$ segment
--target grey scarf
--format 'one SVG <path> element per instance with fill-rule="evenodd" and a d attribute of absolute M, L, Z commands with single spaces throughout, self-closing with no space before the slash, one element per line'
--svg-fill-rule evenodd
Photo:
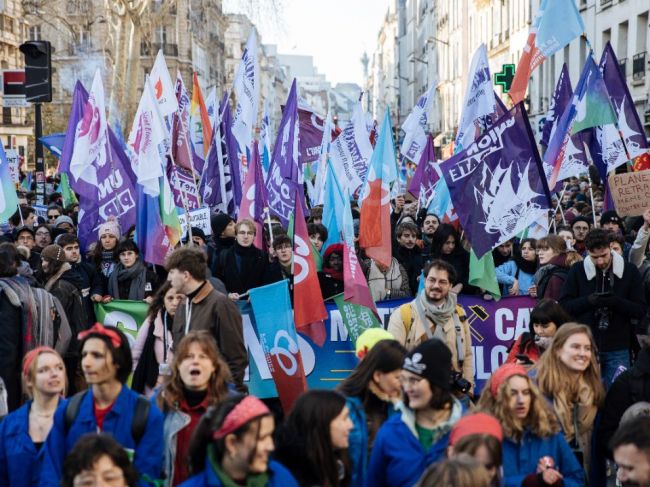
<path fill-rule="evenodd" d="M 118 299 L 119 295 L 119 283 L 125 281 L 130 280 L 130 285 L 127 300 L 141 301 L 144 299 L 146 279 L 146 268 L 140 259 L 130 268 L 125 268 L 121 263 L 116 266 L 109 278 L 108 287 L 108 292 L 114 299 Z"/>
<path fill-rule="evenodd" d="M 457 302 L 457 298 L 456 294 L 450 292 L 442 306 L 435 306 L 426 296 L 424 290 L 420 292 L 417 298 L 427 318 L 434 322 L 435 325 L 441 327 L 448 322 L 455 310 Z"/>

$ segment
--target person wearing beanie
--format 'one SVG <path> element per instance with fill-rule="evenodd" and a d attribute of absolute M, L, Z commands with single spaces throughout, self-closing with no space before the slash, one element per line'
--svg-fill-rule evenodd
<path fill-rule="evenodd" d="M 235 242 L 236 232 L 235 228 L 236 224 L 234 220 L 227 214 L 220 213 L 212 215 L 211 219 L 212 239 L 212 244 L 208 248 L 208 265 L 212 275 L 216 275 L 219 256 L 222 252 L 232 247 Z"/>
<path fill-rule="evenodd" d="M 90 258 L 95 265 L 98 271 L 102 276 L 104 288 L 106 287 L 108 279 L 117 264 L 117 260 L 114 254 L 121 235 L 119 224 L 113 220 L 109 220 L 100 226 L 98 232 L 98 241 L 91 253 Z"/>
<path fill-rule="evenodd" d="M 366 476 L 366 485 L 379 486 L 409 486 L 414 485 L 428 466 L 444 456 L 448 443 L 451 429 L 460 419 L 466 410 L 452 392 L 452 354 L 444 341 L 435 338 L 423 342 L 408 353 L 402 366 L 401 381 L 404 398 L 397 406 L 399 413 L 391 416 L 381 427 L 376 436 Z"/>
<path fill-rule="evenodd" d="M 482 464 L 490 477 L 490 487 L 501 487 L 502 446 L 503 431 L 499 422 L 494 416 L 483 412 L 476 412 L 462 417 L 454 426 L 450 434 L 449 445 L 447 451 L 447 457 L 452 458 L 465 454 L 469 455 Z"/>
<path fill-rule="evenodd" d="M 54 222 L 53 228 L 57 229 L 61 229 L 69 233 L 75 233 L 75 228 L 73 220 L 69 216 L 65 215 L 59 215 Z"/>
<path fill-rule="evenodd" d="M 559 485 L 566 487 L 577 487 L 585 485 L 585 473 L 567 442 L 562 431 L 560 423 L 544 397 L 527 373 L 526 368 L 521 365 L 509 363 L 503 365 L 496 370 L 483 389 L 478 405 L 480 409 L 493 415 L 499 422 L 503 430 L 503 487 Z"/>
<path fill-rule="evenodd" d="M 65 252 L 61 246 L 53 244 L 46 247 L 41 254 L 42 260 L 44 289 L 49 292 L 60 301 L 72 333 L 72 339 L 67 351 L 64 356 L 64 360 L 68 376 L 69 392 L 74 394 L 83 384 L 78 366 L 80 359 L 76 334 L 87 327 L 88 319 L 82 296 L 82 288 L 83 284 L 78 273 L 73 272 L 71 264 L 67 261 Z"/>

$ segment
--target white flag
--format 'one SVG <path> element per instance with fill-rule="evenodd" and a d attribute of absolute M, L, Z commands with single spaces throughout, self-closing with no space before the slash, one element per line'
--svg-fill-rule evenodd
<path fill-rule="evenodd" d="M 259 68 L 257 56 L 257 40 L 254 28 L 250 34 L 234 81 L 233 88 L 237 100 L 232 127 L 232 132 L 239 145 L 239 160 L 246 156 L 246 151 L 252 152 L 252 133 L 256 123 L 260 88 Z"/>
<path fill-rule="evenodd" d="M 127 143 L 131 156 L 132 167 L 137 179 L 137 183 L 143 186 L 145 194 L 155 197 L 160 194 L 160 179 L 164 174 L 168 144 L 166 128 L 159 111 L 153 89 L 149 77 L 146 77 L 143 92 Z"/>
<path fill-rule="evenodd" d="M 373 149 L 369 139 L 369 133 L 360 101 L 355 107 L 351 118 L 345 128 L 331 144 L 330 161 L 337 176 L 342 190 L 354 193 L 362 184 L 365 179 Z"/>
<path fill-rule="evenodd" d="M 166 118 L 177 111 L 178 107 L 178 103 L 175 94 L 175 90 L 163 55 L 163 51 L 159 50 L 154 63 L 150 76 L 150 82 L 155 94 L 155 98 L 158 103 L 161 116 Z"/>
<path fill-rule="evenodd" d="M 426 144 L 427 138 L 425 130 L 428 123 L 428 114 L 433 98 L 435 85 L 433 82 L 427 91 L 421 96 L 409 115 L 404 122 L 401 128 L 406 133 L 400 149 L 401 155 L 418 164 Z"/>
<path fill-rule="evenodd" d="M 491 121 L 491 117 L 496 111 L 496 104 L 491 75 L 488 62 L 486 45 L 481 44 L 474 54 L 470 67 L 467 88 L 462 108 L 458 131 L 455 141 L 455 152 L 459 152 L 470 146 L 473 141 L 487 128 Z"/>
<path fill-rule="evenodd" d="M 70 171 L 75 181 L 83 180 L 96 187 L 98 186 L 97 175 L 97 167 L 103 166 L 108 162 L 105 148 L 107 137 L 107 126 L 104 90 L 100 73 L 98 69 L 95 73 L 89 97 L 84 109 L 84 115 L 76 127 L 75 141 L 70 163 Z"/>
<path fill-rule="evenodd" d="M 214 127 L 217 121 L 218 109 L 218 104 L 216 87 L 212 87 L 205 101 L 207 113 L 210 120 L 211 127 Z"/>
<path fill-rule="evenodd" d="M 318 165 L 314 187 L 315 191 L 314 196 L 314 205 L 322 205 L 324 202 L 324 189 L 327 172 L 327 166 L 332 143 L 331 140 L 331 134 L 334 126 L 330 112 L 328 112 L 325 121 L 323 135 L 321 143 Z"/>

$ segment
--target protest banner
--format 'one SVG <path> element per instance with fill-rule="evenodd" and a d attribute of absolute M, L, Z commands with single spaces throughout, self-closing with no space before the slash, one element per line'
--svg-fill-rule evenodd
<path fill-rule="evenodd" d="M 536 301 L 528 296 L 505 297 L 498 301 L 487 301 L 478 296 L 459 295 L 458 301 L 464 308 L 470 325 L 476 386 L 474 393 L 478 394 L 489 377 L 506 360 L 508 348 L 520 335 L 530 329 L 530 313 Z M 317 346 L 306 334 L 297 333 L 297 341 L 308 388 L 334 388 L 351 373 L 357 363 L 353 342 L 340 312 L 334 303 L 326 303 L 328 316 L 325 321 L 326 337 L 322 347 Z M 238 305 L 242 316 L 245 341 L 249 356 L 249 365 L 245 377 L 250 393 L 262 398 L 278 396 L 260 334 L 260 328 L 256 322 L 251 305 L 248 301 L 239 301 Z M 116 326 L 124 331 L 132 344 L 142 323 L 146 317 L 148 306 L 145 302 L 115 300 L 109 303 L 95 305 L 97 320 L 106 325 Z M 382 325 L 386 329 L 391 312 L 408 301 L 404 299 L 378 302 L 377 309 Z M 284 357 L 295 355 L 297 351 L 281 350 L 282 341 L 277 346 L 276 352 Z M 262 330 L 265 334 L 269 324 L 265 323 Z"/>
<path fill-rule="evenodd" d="M 638 216 L 643 214 L 646 209 L 650 208 L 650 170 L 642 170 L 644 171 L 616 174 L 611 174 L 608 179 L 611 192 L 618 215 L 623 216 Z"/>
<path fill-rule="evenodd" d="M 211 235 L 210 214 L 210 208 L 203 207 L 189 212 L 191 228 L 197 227 L 204 231 L 206 236 Z M 181 234 L 182 238 L 185 238 L 187 231 L 187 213 L 184 212 L 178 215 L 181 227 Z"/>
<path fill-rule="evenodd" d="M 5 152 L 8 165 L 11 177 L 11 179 L 14 183 L 19 184 L 20 182 L 19 163 L 20 157 L 18 153 L 15 149 L 6 149 Z"/>

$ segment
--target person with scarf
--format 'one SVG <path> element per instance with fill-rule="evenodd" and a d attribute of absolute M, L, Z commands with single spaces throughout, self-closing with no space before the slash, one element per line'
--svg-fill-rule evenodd
<path fill-rule="evenodd" d="M 239 486 L 256 487 L 297 487 L 298 483 L 287 469 L 282 464 L 270 459 L 274 446 L 275 421 L 271 412 L 263 402 L 254 396 L 233 395 L 224 399 L 218 407 L 210 407 L 197 426 L 191 441 L 188 462 L 190 472 L 193 476 L 180 485 L 184 487 L 235 487 Z"/>
<path fill-rule="evenodd" d="M 411 296 L 416 295 L 418 288 L 418 283 L 424 262 L 423 263 L 422 252 L 416 242 L 418 234 L 418 228 L 416 224 L 408 221 L 405 221 L 398 224 L 396 231 L 397 245 L 394 252 L 395 257 L 407 273 Z"/>
<path fill-rule="evenodd" d="M 113 220 L 108 220 L 99 227 L 98 234 L 99 239 L 92 251 L 90 257 L 93 262 L 105 281 L 107 281 L 109 277 L 112 273 L 117 263 L 115 253 L 115 249 L 121 236 L 120 227 L 117 221 Z"/>
<path fill-rule="evenodd" d="M 559 300 L 562 288 L 567 277 L 569 269 L 573 263 L 583 260 L 577 252 L 568 249 L 565 241 L 561 236 L 551 234 L 542 238 L 537 241 L 537 253 L 540 267 L 536 272 L 534 278 L 535 286 L 530 294 L 539 300 L 544 299 L 548 299 Z"/>
<path fill-rule="evenodd" d="M 411 296 L 411 288 L 409 284 L 409 276 L 404 268 L 394 256 L 390 266 L 386 267 L 382 264 L 372 259 L 367 259 L 363 264 L 363 266 L 372 298 L 375 302 L 393 299 L 405 298 Z"/>
<path fill-rule="evenodd" d="M 369 456 L 372 450 L 377 431 L 394 412 L 396 405 L 401 399 L 400 375 L 406 352 L 403 346 L 393 339 L 383 339 L 374 344 L 365 354 L 352 372 L 336 389 L 346 397 L 347 404 L 354 427 L 350 433 L 348 453 L 350 457 L 352 473 L 350 486 L 363 486 Z"/>
<path fill-rule="evenodd" d="M 328 246 L 323 257 L 323 270 L 318 273 L 319 281 L 323 300 L 326 300 L 340 293 L 344 292 L 343 277 L 343 243 L 336 243 Z"/>
<path fill-rule="evenodd" d="M 445 343 L 434 338 L 425 341 L 408 353 L 403 362 L 400 380 L 404 398 L 397 406 L 398 411 L 383 423 L 376 435 L 367 470 L 365 485 L 376 487 L 410 486 L 414 485 L 429 465 L 445 457 L 452 427 L 460 420 L 466 410 L 459 400 L 455 398 L 451 389 L 452 377 L 452 356 Z"/>
<path fill-rule="evenodd" d="M 219 259 L 215 275 L 219 279 L 225 284 L 229 298 L 236 301 L 251 289 L 271 282 L 269 278 L 269 259 L 263 251 L 254 246 L 256 231 L 255 223 L 248 219 L 243 219 L 235 225 L 236 239 L 232 247 L 223 251 L 219 255 Z"/>
<path fill-rule="evenodd" d="M 117 299 L 139 301 L 145 301 L 150 304 L 153 299 L 153 295 L 157 287 L 157 277 L 154 271 L 147 267 L 140 258 L 138 246 L 131 240 L 124 240 L 118 244 L 115 250 L 115 255 L 119 258 L 119 262 L 110 276 L 108 280 L 108 294 L 113 299 Z"/>
<path fill-rule="evenodd" d="M 45 282 L 44 289 L 48 291 L 61 302 L 66 317 L 72 333 L 72 339 L 69 347 L 64 356 L 70 392 L 73 393 L 83 387 L 83 383 L 79 369 L 79 356 L 78 343 L 75 338 L 77 334 L 87 328 L 87 318 L 81 292 L 82 283 L 78 275 L 72 272 L 71 264 L 66 261 L 64 249 L 55 243 L 44 248 L 41 256 Z"/>
<path fill-rule="evenodd" d="M 178 306 L 185 296 L 172 288 L 171 284 L 167 280 L 155 294 L 152 302 L 149 307 L 147 317 L 140 327 L 132 349 L 133 361 L 133 369 L 132 390 L 151 396 L 155 387 L 161 385 L 166 377 L 170 375 L 171 371 L 170 365 L 173 358 L 173 337 L 172 332 L 175 312 Z"/>
<path fill-rule="evenodd" d="M 590 472 L 591 460 L 591 439 L 596 415 L 605 395 L 597 359 L 595 342 L 588 326 L 575 323 L 566 323 L 556 332 L 547 353 L 543 354 L 532 370 L 535 379 L 540 390 L 552 404 L 554 410 L 561 424 L 566 439 L 581 462 L 586 472 Z"/>
<path fill-rule="evenodd" d="M 65 392 L 66 378 L 65 366 L 61 357 L 55 350 L 49 347 L 38 347 L 26 353 L 22 365 L 22 376 L 23 390 L 29 399 L 22 407 L 5 417 L 0 423 L 0 486 L 23 487 L 37 486 L 40 479 L 40 466 L 43 454 L 42 447 L 52 427 L 54 413 Z"/>
<path fill-rule="evenodd" d="M 519 252 L 515 252 L 513 260 L 508 261 L 499 266 L 495 269 L 497 281 L 502 287 L 502 295 L 508 295 L 512 296 L 521 295 L 529 295 L 531 289 L 534 285 L 534 275 L 537 269 L 536 239 L 528 238 L 521 241 Z"/>
<path fill-rule="evenodd" d="M 411 350 L 421 343 L 431 338 L 437 338 L 446 343 L 451 352 L 453 370 L 458 373 L 470 384 L 474 385 L 474 368 L 469 325 L 462 307 L 457 304 L 457 295 L 449 291 L 456 282 L 456 271 L 447 261 L 436 259 L 426 265 L 424 269 L 425 281 L 424 290 L 419 293 L 414 300 L 399 307 L 391 314 L 387 330 L 407 349 Z"/>

